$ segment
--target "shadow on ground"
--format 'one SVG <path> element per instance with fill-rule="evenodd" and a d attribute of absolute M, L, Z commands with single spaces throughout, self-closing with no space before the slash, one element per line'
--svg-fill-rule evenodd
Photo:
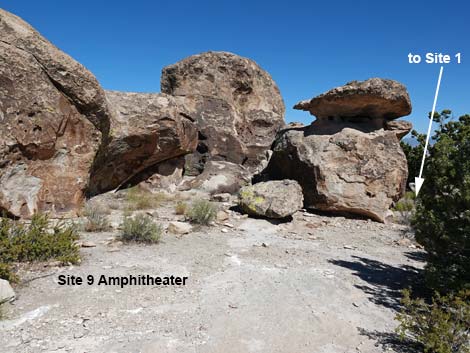
<path fill-rule="evenodd" d="M 425 262 L 426 260 L 426 253 L 422 251 L 410 251 L 405 253 L 405 256 L 410 259 L 416 261 L 421 262 Z"/>
<path fill-rule="evenodd" d="M 422 281 L 422 270 L 409 265 L 398 266 L 394 266 L 368 258 L 356 256 L 351 256 L 355 261 L 336 260 L 329 260 L 330 263 L 349 269 L 353 271 L 353 275 L 357 276 L 367 283 L 362 285 L 356 284 L 355 287 L 362 290 L 369 295 L 369 300 L 378 305 L 381 305 L 396 311 L 400 309 L 401 291 L 406 288 L 411 288 L 412 292 L 416 292 L 423 288 Z"/>
<path fill-rule="evenodd" d="M 406 288 L 410 288 L 413 293 L 421 293 L 424 287 L 422 270 L 409 265 L 395 266 L 371 259 L 352 255 L 353 261 L 337 260 L 330 260 L 329 262 L 335 265 L 343 267 L 353 271 L 353 275 L 359 277 L 366 284 L 356 284 L 355 287 L 360 289 L 369 295 L 369 300 L 378 305 L 381 305 L 396 311 L 399 311 L 401 307 L 401 291 Z M 416 343 L 409 341 L 400 339 L 399 335 L 394 332 L 389 332 L 369 331 L 358 327 L 360 334 L 376 341 L 376 346 L 382 346 L 383 350 L 391 350 L 401 353 L 411 353 L 423 351 Z M 420 261 L 422 254 L 418 253 L 407 253 L 407 257 Z"/>
<path fill-rule="evenodd" d="M 412 341 L 406 340 L 401 340 L 398 334 L 394 333 L 383 332 L 375 331 L 369 331 L 358 327 L 358 330 L 361 335 L 366 337 L 377 342 L 375 346 L 381 346 L 384 351 L 388 351 L 392 350 L 393 352 L 402 353 L 413 353 L 422 352 L 423 350 L 421 345 Z"/>

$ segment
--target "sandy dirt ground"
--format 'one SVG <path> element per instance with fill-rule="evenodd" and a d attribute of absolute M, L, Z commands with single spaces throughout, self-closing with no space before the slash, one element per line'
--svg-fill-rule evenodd
<path fill-rule="evenodd" d="M 394 316 L 399 305 L 400 289 L 414 283 L 422 265 L 422 253 L 406 237 L 407 227 L 394 224 L 385 225 L 369 221 L 321 216 L 299 211 L 291 222 L 277 224 L 261 219 L 245 218 L 231 211 L 228 225 L 218 224 L 181 236 L 165 233 L 161 243 L 154 245 L 122 244 L 116 241 L 117 231 L 101 233 L 82 233 L 82 241 L 94 246 L 81 249 L 83 260 L 79 266 L 58 267 L 53 264 L 22 274 L 23 284 L 15 288 L 19 298 L 6 306 L 7 319 L 0 322 L 0 343 L 2 352 L 189 352 L 194 353 L 225 352 L 301 352 L 333 353 L 401 351 L 400 343 L 396 341 Z M 188 276 L 186 286 L 130 286 L 124 287 L 109 285 L 59 285 L 59 275 L 93 276 L 95 280 L 102 276 L 150 275 L 155 276 Z M 158 220 L 164 223 L 176 217 L 171 215 L 172 206 L 158 210 Z M 118 211 L 112 211 L 116 225 L 120 216 Z"/>

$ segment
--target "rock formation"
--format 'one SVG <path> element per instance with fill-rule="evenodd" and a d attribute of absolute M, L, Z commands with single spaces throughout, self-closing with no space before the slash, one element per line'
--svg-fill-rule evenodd
<path fill-rule="evenodd" d="M 188 111 L 195 117 L 199 131 L 199 141 L 197 153 L 187 157 L 186 171 L 194 175 L 200 173 L 206 160 L 224 160 L 250 167 L 258 165 L 269 148 L 276 133 L 284 123 L 284 104 L 278 88 L 268 73 L 261 69 L 254 61 L 226 52 L 209 52 L 189 57 L 163 69 L 161 81 L 161 91 L 170 95 L 185 97 Z"/>
<path fill-rule="evenodd" d="M 97 158 L 91 174 L 89 192 L 93 195 L 131 184 L 135 184 L 139 178 L 145 180 L 152 176 L 153 172 L 158 172 L 158 164 L 194 151 L 197 144 L 197 131 L 192 119 L 182 109 L 174 97 L 164 94 L 152 94 L 116 92 L 106 91 L 107 97 L 115 112 L 113 116 L 108 142 L 102 149 Z"/>
<path fill-rule="evenodd" d="M 199 189 L 212 194 L 226 193 L 233 194 L 237 193 L 240 188 L 250 183 L 250 175 L 251 175 L 247 169 L 241 165 L 225 161 L 208 161 L 206 164 L 203 172 L 191 181 L 186 182 L 183 188 L 188 189 Z"/>
<path fill-rule="evenodd" d="M 408 93 L 405 87 L 396 81 L 377 78 L 373 78 L 365 81 L 353 81 L 348 83 L 343 86 L 335 88 L 310 100 L 298 102 L 293 108 L 308 111 L 313 115 L 320 119 L 332 117 L 349 118 L 356 118 L 385 119 L 391 120 L 411 114 L 411 105 Z"/>
<path fill-rule="evenodd" d="M 0 10 L 0 137 L 0 211 L 16 217 L 29 217 L 37 212 L 49 212 L 52 216 L 69 214 L 80 208 L 86 194 L 93 195 L 150 177 L 155 171 L 172 174 L 168 169 L 172 159 L 194 151 L 197 145 L 198 137 L 194 120 L 180 102 L 184 97 L 175 98 L 164 94 L 139 94 L 112 92 L 105 93 L 95 78 L 87 69 L 51 44 L 30 26 L 19 18 L 5 11 Z"/>
<path fill-rule="evenodd" d="M 0 9 L 0 212 L 19 217 L 28 217 L 37 212 L 66 213 L 80 206 L 88 183 L 90 169 L 96 152 L 109 129 L 109 113 L 104 93 L 93 75 L 81 65 L 55 47 L 21 19 Z"/>
<path fill-rule="evenodd" d="M 273 181 L 261 182 L 256 184 L 243 187 L 239 193 L 239 205 L 242 210 L 248 214 L 256 216 L 261 216 L 271 218 L 284 218 L 292 215 L 303 207 L 303 200 L 302 189 L 296 181 L 290 180 L 283 180 L 281 181 Z"/>
<path fill-rule="evenodd" d="M 350 213 L 361 215 L 383 222 L 389 207 L 403 195 L 407 176 L 407 162 L 398 140 L 411 129 L 411 125 L 405 122 L 393 122 L 389 120 L 411 113 L 410 101 L 405 87 L 394 80 L 371 79 L 363 82 L 356 81 L 334 89 L 311 100 L 298 103 L 295 108 L 309 111 L 317 115 L 317 120 L 307 127 L 285 129 L 278 136 L 273 145 L 273 155 L 265 172 L 271 179 L 292 179 L 298 181 L 303 190 L 305 206 L 316 210 Z"/>

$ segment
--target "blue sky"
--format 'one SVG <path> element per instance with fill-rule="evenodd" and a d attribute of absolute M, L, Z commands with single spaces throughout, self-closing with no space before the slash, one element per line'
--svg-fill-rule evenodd
<path fill-rule="evenodd" d="M 17 14 L 31 24 L 53 43 L 90 69 L 106 89 L 145 92 L 159 92 L 161 68 L 190 55 L 210 50 L 230 51 L 254 60 L 270 73 L 279 86 L 286 104 L 286 120 L 308 122 L 313 119 L 308 113 L 293 110 L 292 106 L 299 100 L 306 99 L 352 80 L 361 80 L 373 77 L 392 78 L 405 84 L 409 90 L 413 105 L 413 112 L 410 118 L 417 129 L 424 132 L 427 127 L 426 115 L 431 109 L 440 65 L 423 64 L 415 65 L 408 64 L 407 54 L 411 52 L 423 55 L 428 52 L 462 53 L 462 63 L 445 65 L 438 105 L 438 109 L 450 108 L 457 115 L 470 112 L 470 28 L 468 21 L 470 6 L 467 1 L 320 1 L 209 1 L 205 0 L 153 1 L 95 1 L 88 0 L 72 1 L 54 0 L 0 1 L 0 7 Z"/>

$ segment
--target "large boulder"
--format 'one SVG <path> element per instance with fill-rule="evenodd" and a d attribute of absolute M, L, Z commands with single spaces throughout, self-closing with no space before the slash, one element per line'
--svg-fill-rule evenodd
<path fill-rule="evenodd" d="M 88 184 L 89 172 L 96 152 L 108 132 L 110 115 L 104 93 L 93 75 L 84 67 L 51 44 L 30 26 L 18 17 L 0 9 L 0 211 L 16 217 L 28 217 L 37 212 L 49 212 L 53 214 L 66 214 L 80 207 Z"/>
<path fill-rule="evenodd" d="M 264 153 L 269 148 L 276 133 L 283 125 L 285 108 L 279 89 L 268 73 L 259 67 L 254 61 L 226 52 L 208 52 L 192 56 L 163 69 L 161 81 L 161 92 L 177 96 L 187 97 L 188 110 L 195 113 L 191 115 L 196 118 L 200 134 L 197 158 L 188 158 L 189 165 L 188 169 L 196 172 L 202 168 L 196 164 L 212 159 L 220 159 L 250 167 L 258 164 L 260 159 L 264 159 Z"/>
<path fill-rule="evenodd" d="M 265 172 L 273 179 L 292 179 L 298 181 L 303 188 L 305 207 L 323 211 L 329 211 L 362 215 L 384 223 L 388 208 L 404 194 L 407 175 L 407 161 L 394 131 L 377 130 L 373 132 L 364 132 L 354 128 L 346 127 L 333 134 L 316 133 L 315 123 L 308 127 L 286 130 L 276 140 L 273 147 L 273 155 Z"/>
<path fill-rule="evenodd" d="M 404 194 L 408 172 L 406 159 L 398 140 L 411 130 L 411 123 L 391 120 L 411 112 L 411 106 L 406 88 L 395 80 L 371 79 L 363 82 L 354 81 L 342 87 L 336 88 L 309 101 L 299 103 L 295 108 L 307 110 L 318 117 L 310 126 L 286 128 L 278 135 L 273 145 L 273 154 L 267 167 L 259 179 L 292 179 L 298 181 L 303 190 L 305 207 L 317 210 L 362 215 L 384 223 L 389 208 Z"/>
<path fill-rule="evenodd" d="M 248 214 L 256 216 L 261 216 L 269 218 L 285 218 L 292 215 L 303 207 L 303 196 L 301 187 L 295 180 L 284 180 L 280 181 L 273 181 L 261 182 L 254 185 L 245 186 L 240 190 L 238 203 L 241 209 Z"/>
<path fill-rule="evenodd" d="M 90 195 L 96 194 L 132 184 L 146 179 L 159 169 L 158 164 L 181 156 L 194 151 L 197 145 L 197 130 L 192 118 L 186 114 L 174 97 L 164 94 L 136 93 L 106 91 L 107 97 L 115 112 L 111 125 L 109 141 L 101 150 L 92 169 L 89 190 Z"/>
<path fill-rule="evenodd" d="M 411 102 L 406 87 L 397 81 L 378 78 L 372 78 L 365 81 L 352 81 L 343 86 L 335 88 L 310 100 L 302 101 L 295 105 L 294 109 L 309 111 L 313 115 L 319 118 L 339 117 L 344 118 L 394 119 L 411 114 Z"/>

